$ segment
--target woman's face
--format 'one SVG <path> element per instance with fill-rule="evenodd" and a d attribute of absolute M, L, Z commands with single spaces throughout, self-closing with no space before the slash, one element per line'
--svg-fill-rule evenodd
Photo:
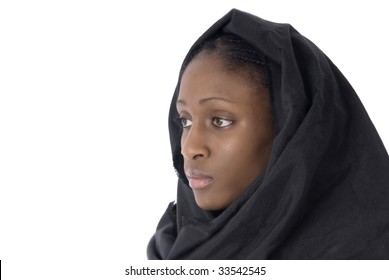
<path fill-rule="evenodd" d="M 274 131 L 271 113 L 269 93 L 267 89 L 256 87 L 239 73 L 226 71 L 222 60 L 213 55 L 200 53 L 188 65 L 182 77 L 177 105 L 177 109 L 181 119 L 183 130 L 181 141 L 181 150 L 184 160 L 184 169 L 190 186 L 193 190 L 196 202 L 200 208 L 211 210 L 217 210 L 225 208 L 244 191 L 247 186 L 262 172 L 268 161 L 274 136 Z"/>

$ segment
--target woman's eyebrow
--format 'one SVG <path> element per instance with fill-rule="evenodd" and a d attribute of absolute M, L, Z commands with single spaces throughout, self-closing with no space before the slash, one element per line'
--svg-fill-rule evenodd
<path fill-rule="evenodd" d="M 199 99 L 199 104 L 203 105 L 205 103 L 212 101 L 222 101 L 232 103 L 237 103 L 233 101 L 222 97 L 207 97 L 209 98 L 204 98 L 200 100 Z M 177 105 L 180 104 L 186 106 L 186 102 L 184 100 L 180 99 L 178 99 L 176 103 Z"/>
<path fill-rule="evenodd" d="M 232 103 L 236 103 L 231 100 L 221 97 L 208 97 L 210 98 L 205 98 L 200 100 L 199 103 L 199 104 L 203 104 L 208 102 L 211 101 L 222 101 Z"/>

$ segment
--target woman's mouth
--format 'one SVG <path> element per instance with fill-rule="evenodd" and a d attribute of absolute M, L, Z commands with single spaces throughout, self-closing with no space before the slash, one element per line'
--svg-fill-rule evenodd
<path fill-rule="evenodd" d="M 210 184 L 213 180 L 213 178 L 205 173 L 197 169 L 189 169 L 185 171 L 186 175 L 186 176 L 189 182 L 190 187 L 193 189 L 200 189 L 204 188 Z"/>

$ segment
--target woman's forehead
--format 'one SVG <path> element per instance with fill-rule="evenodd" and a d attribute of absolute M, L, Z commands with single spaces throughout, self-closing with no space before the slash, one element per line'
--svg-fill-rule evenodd
<path fill-rule="evenodd" d="M 199 102 L 204 99 L 225 99 L 231 102 L 237 102 L 247 94 L 251 95 L 257 90 L 244 76 L 238 72 L 227 71 L 221 59 L 208 56 L 202 56 L 191 61 L 182 76 L 178 98 L 179 103 L 185 102 L 185 99 L 198 99 Z"/>

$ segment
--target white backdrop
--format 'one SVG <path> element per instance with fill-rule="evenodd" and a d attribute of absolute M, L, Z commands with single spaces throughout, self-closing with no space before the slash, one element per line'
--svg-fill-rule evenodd
<path fill-rule="evenodd" d="M 375 0 L 367 1 L 244 1 L 129 1 L 105 0 L 95 1 L 79 0 L 57 1 L 0 1 L 0 258 L 3 262 L 3 276 L 7 279 L 71 279 L 118 279 L 123 276 L 122 268 L 133 261 L 146 259 L 146 245 L 168 203 L 176 198 L 176 177 L 172 166 L 167 123 L 168 109 L 181 63 L 190 46 L 208 27 L 234 7 L 272 21 L 289 23 L 323 50 L 340 69 L 356 90 L 387 147 L 389 147 L 388 79 L 389 51 L 387 9 L 384 1 Z"/>

